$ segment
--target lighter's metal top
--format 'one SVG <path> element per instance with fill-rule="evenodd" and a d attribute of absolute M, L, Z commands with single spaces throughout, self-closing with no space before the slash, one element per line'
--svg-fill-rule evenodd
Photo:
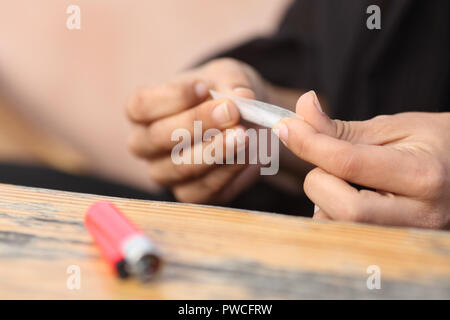
<path fill-rule="evenodd" d="M 126 271 L 130 274 L 137 276 L 141 281 L 145 282 L 151 279 L 156 273 L 160 267 L 161 261 L 159 252 L 151 241 L 143 234 L 134 234 L 123 242 L 121 250 L 122 250 L 125 260 L 126 266 Z"/>

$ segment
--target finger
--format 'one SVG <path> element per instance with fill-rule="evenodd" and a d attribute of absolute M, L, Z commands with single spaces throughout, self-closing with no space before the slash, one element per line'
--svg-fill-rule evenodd
<path fill-rule="evenodd" d="M 178 163 L 170 156 L 163 157 L 152 161 L 150 166 L 149 173 L 152 180 L 162 185 L 168 186 L 198 178 L 220 165 L 237 163 L 237 154 L 240 152 L 246 152 L 248 143 L 248 139 L 242 126 L 236 126 L 223 132 L 212 138 L 212 141 L 206 141 L 201 144 L 194 145 L 190 151 L 189 157 L 184 158 L 184 163 Z M 195 163 L 195 154 L 199 154 L 202 156 L 201 163 Z"/>
<path fill-rule="evenodd" d="M 330 216 L 326 214 L 323 210 L 319 209 L 319 210 L 315 212 L 312 218 L 316 220 L 332 220 Z"/>
<path fill-rule="evenodd" d="M 299 115 L 318 132 L 325 134 L 338 139 L 348 141 L 354 144 L 361 144 L 384 145 L 390 142 L 404 137 L 404 130 L 401 130 L 401 122 L 394 116 L 379 116 L 366 121 L 350 121 L 332 120 L 324 113 L 316 94 L 314 91 L 309 91 L 300 97 L 296 106 L 296 112 Z"/>
<path fill-rule="evenodd" d="M 367 190 L 357 190 L 343 180 L 326 172 L 320 168 L 316 168 L 309 173 L 305 179 L 304 188 L 306 195 L 329 216 L 332 220 L 338 220 L 386 225 L 405 226 L 419 226 L 424 227 L 427 222 L 422 216 L 424 212 L 429 212 L 421 202 L 412 199 L 387 193 L 380 193 Z"/>
<path fill-rule="evenodd" d="M 213 86 L 216 91 L 227 93 L 233 93 L 234 89 L 241 88 L 251 89 L 252 85 L 251 78 L 247 71 L 248 67 L 244 64 L 231 59 L 226 59 L 226 58 L 206 65 L 203 69 L 205 72 L 205 78 L 210 79 L 211 83 L 213 83 Z"/>
<path fill-rule="evenodd" d="M 231 93 L 231 94 L 245 98 L 250 99 L 255 99 L 255 92 L 251 89 L 246 88 L 242 87 L 235 87 Z M 246 120 L 241 119 L 241 123 L 248 127 L 255 127 L 255 125 L 251 123 Z"/>
<path fill-rule="evenodd" d="M 320 207 L 315 204 L 314 206 L 314 210 L 313 217 L 311 218 L 318 220 L 332 220 L 330 216 L 323 211 L 325 210 L 320 209 Z"/>
<path fill-rule="evenodd" d="M 139 123 L 148 123 L 178 113 L 202 102 L 209 96 L 208 89 L 211 86 L 208 82 L 199 78 L 196 73 L 190 73 L 178 77 L 177 79 L 165 84 L 152 87 L 138 89 L 128 102 L 126 110 L 129 118 L 133 121 Z"/>
<path fill-rule="evenodd" d="M 285 118 L 274 127 L 276 133 L 287 147 L 295 154 L 302 159 L 324 169 L 328 172 L 345 180 L 368 187 L 406 195 L 422 195 L 429 186 L 428 172 L 433 168 L 423 167 L 419 158 L 412 150 L 407 151 L 388 146 L 353 144 L 347 141 L 337 139 L 325 134 L 320 133 L 304 121 L 297 119 L 291 119 Z"/>
<path fill-rule="evenodd" d="M 248 88 L 240 87 L 238 87 L 233 89 L 233 93 L 231 94 L 245 98 L 251 99 L 255 99 L 255 95 L 254 91 Z"/>
<path fill-rule="evenodd" d="M 217 129 L 218 130 L 232 127 L 239 122 L 240 115 L 238 110 L 234 103 L 225 99 L 207 101 L 196 107 L 182 112 L 171 117 L 165 118 L 152 123 L 147 127 L 142 127 L 133 134 L 130 141 L 130 148 L 136 155 L 150 159 L 168 152 L 177 144 L 183 143 L 187 146 L 201 141 L 203 137 L 203 132 L 209 129 Z M 184 139 L 189 139 L 189 141 L 184 141 Z"/>
<path fill-rule="evenodd" d="M 233 165 L 227 165 L 218 167 L 199 179 L 175 186 L 173 189 L 174 194 L 177 199 L 182 202 L 197 203 L 207 203 L 216 202 L 220 198 L 220 194 L 233 179 L 241 172 L 245 169 L 247 165 L 235 164 Z"/>

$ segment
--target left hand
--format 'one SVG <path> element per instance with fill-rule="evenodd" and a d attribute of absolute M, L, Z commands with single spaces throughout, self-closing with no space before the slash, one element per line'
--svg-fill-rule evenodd
<path fill-rule="evenodd" d="M 450 229 L 450 113 L 404 113 L 388 116 L 379 116 L 366 121 L 349 121 L 331 120 L 321 109 L 316 94 L 312 91 L 303 95 L 297 103 L 297 113 L 301 119 L 282 119 L 275 127 L 281 140 L 295 155 L 317 166 L 307 176 L 304 183 L 305 194 L 316 204 L 314 218 L 351 221 L 377 224 L 442 229 Z M 358 190 L 348 183 L 351 182 L 374 190 Z"/>

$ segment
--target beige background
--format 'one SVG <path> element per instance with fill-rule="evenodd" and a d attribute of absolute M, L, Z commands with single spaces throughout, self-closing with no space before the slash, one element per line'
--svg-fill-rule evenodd
<path fill-rule="evenodd" d="M 152 1 L 148 0 L 3 0 L 0 10 L 0 38 L 2 42 L 0 49 L 0 91 L 9 101 L 40 128 L 67 141 L 85 154 L 93 171 L 110 178 L 142 186 L 149 186 L 144 166 L 129 154 L 126 147 L 126 139 L 129 127 L 124 115 L 124 104 L 135 87 L 162 82 L 200 58 L 220 49 L 230 46 L 257 35 L 272 32 L 289 0 L 231 0 L 226 1 L 196 0 L 185 1 L 179 0 Z M 69 31 L 66 27 L 66 9 L 71 3 L 81 7 L 81 31 Z"/>

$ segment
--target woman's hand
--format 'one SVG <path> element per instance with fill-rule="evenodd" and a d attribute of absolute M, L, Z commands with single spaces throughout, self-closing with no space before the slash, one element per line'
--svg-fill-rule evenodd
<path fill-rule="evenodd" d="M 379 116 L 366 121 L 352 122 L 333 120 L 323 113 L 316 95 L 312 90 L 299 98 L 297 105 L 297 113 L 302 119 L 284 119 L 275 126 L 275 131 L 288 148 L 299 157 L 317 166 L 307 176 L 304 182 L 305 193 L 316 205 L 314 218 L 352 221 L 385 225 L 407 226 L 440 229 L 448 229 L 450 225 L 450 113 L 403 113 L 390 116 Z M 373 190 L 356 190 L 349 182 L 357 184 Z"/>
<path fill-rule="evenodd" d="M 129 144 L 133 153 L 148 162 L 150 178 L 162 185 L 170 187 L 178 200 L 185 202 L 204 203 L 228 201 L 240 192 L 257 177 L 259 169 L 241 164 L 220 165 L 203 163 L 199 164 L 175 164 L 171 156 L 172 148 L 179 143 L 171 139 L 172 133 L 177 129 L 184 128 L 190 132 L 192 139 L 191 150 L 201 147 L 205 148 L 213 142 L 201 142 L 194 145 L 194 121 L 202 121 L 202 135 L 207 129 L 216 128 L 225 136 L 225 129 L 235 129 L 236 141 L 245 143 L 244 128 L 238 124 L 240 116 L 237 108 L 230 100 L 209 100 L 208 88 L 249 98 L 254 98 L 264 92 L 264 83 L 260 76 L 249 66 L 232 59 L 217 59 L 199 68 L 180 75 L 167 83 L 157 86 L 138 90 L 127 105 L 128 116 L 135 125 Z M 226 137 L 223 137 L 223 147 L 225 152 L 227 146 Z"/>

